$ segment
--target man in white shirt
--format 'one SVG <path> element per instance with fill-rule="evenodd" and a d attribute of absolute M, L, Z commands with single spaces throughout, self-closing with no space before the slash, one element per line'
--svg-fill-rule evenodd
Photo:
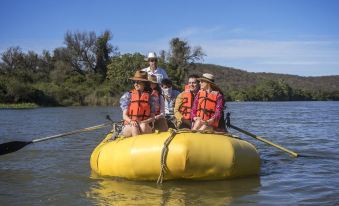
<path fill-rule="evenodd" d="M 144 71 L 148 73 L 148 75 L 153 75 L 157 77 L 157 82 L 160 84 L 162 80 L 163 79 L 167 79 L 168 77 L 168 76 L 165 70 L 159 67 L 157 67 L 157 60 L 158 60 L 157 56 L 155 52 L 150 52 L 147 57 L 146 60 L 148 61 L 149 65 L 150 66 L 141 70 Z"/>

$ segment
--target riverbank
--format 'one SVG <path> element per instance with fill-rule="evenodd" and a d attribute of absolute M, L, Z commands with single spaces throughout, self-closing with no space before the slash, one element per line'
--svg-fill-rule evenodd
<path fill-rule="evenodd" d="M 16 104 L 0 104 L 0 109 L 29 109 L 38 108 L 39 106 L 37 104 L 33 103 L 20 103 Z"/>

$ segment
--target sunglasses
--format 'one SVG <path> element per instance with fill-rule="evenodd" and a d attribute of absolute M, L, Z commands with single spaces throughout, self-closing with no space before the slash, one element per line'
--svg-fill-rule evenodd
<path fill-rule="evenodd" d="M 157 62 L 157 60 L 155 59 L 149 59 L 149 62 Z"/>

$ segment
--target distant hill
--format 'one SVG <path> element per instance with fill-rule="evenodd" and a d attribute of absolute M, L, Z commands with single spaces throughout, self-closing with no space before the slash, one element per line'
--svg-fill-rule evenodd
<path fill-rule="evenodd" d="M 204 73 L 211 73 L 216 77 L 216 81 L 220 87 L 224 90 L 239 89 L 245 89 L 254 86 L 260 82 L 264 80 L 283 80 L 294 89 L 310 90 L 314 91 L 319 90 L 328 92 L 339 91 L 339 75 L 326 76 L 312 77 L 305 77 L 301 76 L 284 74 L 268 73 L 259 73 L 249 72 L 242 70 L 233 68 L 210 64 L 197 64 L 195 69 L 190 71 L 189 74 L 195 73 L 200 75 Z"/>

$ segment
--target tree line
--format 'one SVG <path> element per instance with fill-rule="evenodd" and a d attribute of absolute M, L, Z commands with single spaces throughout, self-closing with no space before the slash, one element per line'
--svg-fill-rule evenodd
<path fill-rule="evenodd" d="M 201 64 L 197 64 L 195 70 L 190 72 L 201 74 L 207 72 L 214 74 L 219 85 L 222 89 L 225 95 L 227 101 L 316 101 L 339 100 L 339 76 L 306 77 L 282 74 L 264 73 L 253 73 L 233 68 L 214 65 Z"/>
<path fill-rule="evenodd" d="M 147 63 L 141 53 L 133 53 L 121 54 L 116 46 L 111 44 L 112 35 L 110 31 L 106 31 L 99 35 L 94 32 L 67 32 L 64 37 L 64 42 L 65 46 L 54 49 L 52 52 L 45 50 L 40 55 L 33 51 L 24 52 L 18 47 L 12 47 L 1 53 L 0 72 L 0 103 L 19 103 L 30 102 L 45 106 L 49 106 L 92 105 L 113 105 L 117 102 L 121 93 L 131 88 L 132 85 L 128 78 L 132 76 L 137 69 L 147 67 Z M 169 42 L 170 46 L 169 51 L 161 50 L 159 64 L 166 69 L 174 84 L 179 86 L 183 84 L 186 77 L 187 71 L 194 67 L 194 63 L 202 59 L 204 55 L 200 47 L 196 47 L 192 48 L 187 42 L 178 38 L 174 38 Z"/>
<path fill-rule="evenodd" d="M 66 32 L 64 38 L 64 46 L 55 49 L 51 52 L 46 50 L 39 54 L 33 51 L 24 52 L 18 47 L 11 47 L 1 53 L 0 70 L 0 103 L 35 103 L 42 106 L 98 105 L 116 105 L 122 92 L 132 89 L 132 84 L 128 79 L 138 69 L 148 67 L 142 53 L 131 53 L 121 54 L 117 46 L 111 45 L 112 35 L 111 31 L 105 31 L 99 35 L 94 32 Z M 228 101 L 252 101 L 309 100 L 339 100 L 339 93 L 329 94 L 323 91 L 303 91 L 290 87 L 286 82 L 279 80 L 269 80 L 261 81 L 253 87 L 243 88 L 237 88 L 221 80 L 222 89 Z M 165 69 L 176 86 L 181 89 L 185 83 L 187 77 L 190 73 L 215 72 L 202 64 L 198 64 L 205 55 L 201 47 L 193 47 L 185 40 L 174 38 L 169 41 L 169 47 L 168 51 L 163 50 L 159 52 L 159 66 Z"/>

